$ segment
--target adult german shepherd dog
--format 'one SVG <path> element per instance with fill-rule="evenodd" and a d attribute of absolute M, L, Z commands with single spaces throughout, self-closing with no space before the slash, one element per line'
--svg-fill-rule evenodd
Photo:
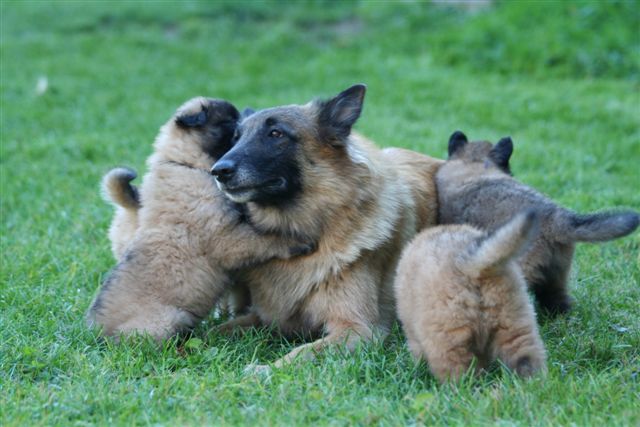
<path fill-rule="evenodd" d="M 321 336 L 318 340 L 298 347 L 275 363 L 277 368 L 297 357 L 311 360 L 316 352 L 333 343 L 344 344 L 351 351 L 361 342 L 386 335 L 395 318 L 393 284 L 397 262 L 404 246 L 420 229 L 437 224 L 437 198 L 434 177 L 442 161 L 403 149 L 379 149 L 362 137 L 350 132 L 361 113 L 366 87 L 357 84 L 328 100 L 265 109 L 246 116 L 237 127 L 231 150 L 216 162 L 211 171 L 220 189 L 231 200 L 243 205 L 245 218 L 259 233 L 284 235 L 292 238 L 319 242 L 317 252 L 290 260 L 273 260 L 263 265 L 242 270 L 241 279 L 251 290 L 252 306 L 250 313 L 223 324 L 218 330 L 228 332 L 238 327 L 273 325 L 286 335 Z"/>

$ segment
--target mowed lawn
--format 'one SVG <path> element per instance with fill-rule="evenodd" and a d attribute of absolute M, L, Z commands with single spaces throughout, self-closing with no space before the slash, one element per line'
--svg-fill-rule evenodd
<path fill-rule="evenodd" d="M 496 140 L 510 134 L 516 146 L 512 163 L 515 176 L 581 213 L 611 207 L 640 208 L 640 9 L 635 2 L 501 2 L 480 10 L 421 3 L 345 2 L 266 3 L 144 2 L 1 2 L 0 71 L 1 127 L 0 425 L 328 425 L 494 425 L 640 425 L 640 233 L 607 244 L 578 246 L 570 284 L 576 308 L 564 318 L 539 318 L 549 361 L 548 377 L 523 381 L 498 368 L 479 379 L 468 379 L 455 386 L 439 386 L 424 364 L 414 365 L 398 328 L 383 345 L 366 345 L 353 356 L 331 351 L 312 363 L 291 366 L 263 379 L 242 374 L 247 363 L 272 361 L 296 345 L 259 330 L 231 339 L 204 333 L 217 320 L 212 317 L 186 342 L 171 341 L 161 348 L 140 340 L 118 346 L 100 341 L 84 325 L 83 316 L 102 278 L 114 264 L 106 234 L 113 210 L 99 198 L 99 179 L 111 166 L 130 165 L 142 173 L 157 129 L 184 100 L 196 95 L 223 97 L 243 108 L 305 102 L 317 96 L 330 96 L 357 82 L 368 84 L 364 112 L 356 128 L 383 146 L 400 146 L 444 158 L 449 134 L 460 128 L 472 139 Z"/>

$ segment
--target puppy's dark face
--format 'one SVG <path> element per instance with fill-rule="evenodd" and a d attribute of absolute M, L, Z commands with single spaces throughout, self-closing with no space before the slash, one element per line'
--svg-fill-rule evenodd
<path fill-rule="evenodd" d="M 182 132 L 184 137 L 192 140 L 201 147 L 203 151 L 215 159 L 219 159 L 231 148 L 232 140 L 240 115 L 237 109 L 229 102 L 217 99 L 198 97 L 188 101 L 179 108 L 175 117 L 175 125 Z"/>
<path fill-rule="evenodd" d="M 305 177 L 309 168 L 318 167 L 317 163 L 322 161 L 319 157 L 327 157 L 345 149 L 344 145 L 353 124 L 360 115 L 365 89 L 364 85 L 356 85 L 328 101 L 317 101 L 302 106 L 296 105 L 271 108 L 250 114 L 241 121 L 236 130 L 232 149 L 221 158 L 212 168 L 212 173 L 216 178 L 219 188 L 232 200 L 239 203 L 253 202 L 263 205 L 280 205 L 293 201 L 302 190 Z"/>
<path fill-rule="evenodd" d="M 484 164 L 485 168 L 494 167 L 510 175 L 511 173 L 509 162 L 511 156 L 513 152 L 513 144 L 510 137 L 503 138 L 495 145 L 485 141 L 469 142 L 465 134 L 457 130 L 450 136 L 448 148 L 449 160 L 460 160 L 466 163 L 480 163 Z"/>

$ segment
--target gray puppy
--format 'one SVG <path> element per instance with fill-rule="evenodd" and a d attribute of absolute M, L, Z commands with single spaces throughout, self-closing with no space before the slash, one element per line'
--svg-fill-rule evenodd
<path fill-rule="evenodd" d="M 541 308 L 553 314 L 568 312 L 571 304 L 567 289 L 567 281 L 576 242 L 598 242 L 611 240 L 628 235 L 638 227 L 640 216 L 635 211 L 608 211 L 590 214 L 579 214 L 559 206 L 539 192 L 517 181 L 510 175 L 509 160 L 513 151 L 512 138 L 503 138 L 494 146 L 488 142 L 469 142 L 463 132 L 457 131 L 450 137 L 448 150 L 449 160 L 441 167 L 436 176 L 439 198 L 439 224 L 470 224 L 489 231 L 494 231 L 519 212 L 530 209 L 538 210 L 541 221 L 541 233 L 519 262 L 529 286 L 533 291 Z"/>

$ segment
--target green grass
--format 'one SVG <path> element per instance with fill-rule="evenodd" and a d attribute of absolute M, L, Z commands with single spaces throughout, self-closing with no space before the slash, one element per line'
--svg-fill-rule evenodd
<path fill-rule="evenodd" d="M 356 128 L 384 146 L 403 146 L 442 158 L 450 132 L 458 128 L 477 140 L 512 135 L 515 145 L 513 168 L 518 177 L 565 205 L 583 212 L 617 206 L 640 209 L 640 69 L 639 10 L 636 2 L 503 2 L 477 12 L 426 3 L 415 4 L 306 2 L 301 4 L 259 3 L 149 2 L 145 3 L 1 2 L 0 151 L 1 227 L 0 316 L 0 425 L 87 425 L 315 424 L 640 425 L 640 243 L 639 234 L 608 244 L 578 246 L 571 283 L 576 309 L 567 317 L 540 320 L 549 356 L 549 377 L 522 381 L 498 369 L 478 380 L 467 380 L 455 387 L 438 386 L 425 365 L 413 366 L 399 330 L 383 346 L 370 344 L 352 357 L 333 351 L 314 362 L 277 371 L 268 381 L 242 375 L 247 363 L 272 361 L 294 345 L 260 330 L 235 339 L 204 335 L 207 324 L 197 329 L 189 343 L 169 342 L 160 350 L 145 341 L 115 346 L 100 342 L 84 328 L 83 315 L 105 272 L 113 265 L 106 232 L 113 211 L 98 196 L 98 181 L 113 165 L 128 164 L 142 171 L 158 126 L 186 99 L 198 94 L 228 98 L 238 105 L 259 108 L 332 95 L 357 81 L 369 84 L 365 110 Z M 48 90 L 41 96 L 34 91 L 40 75 L 48 79 Z"/>

